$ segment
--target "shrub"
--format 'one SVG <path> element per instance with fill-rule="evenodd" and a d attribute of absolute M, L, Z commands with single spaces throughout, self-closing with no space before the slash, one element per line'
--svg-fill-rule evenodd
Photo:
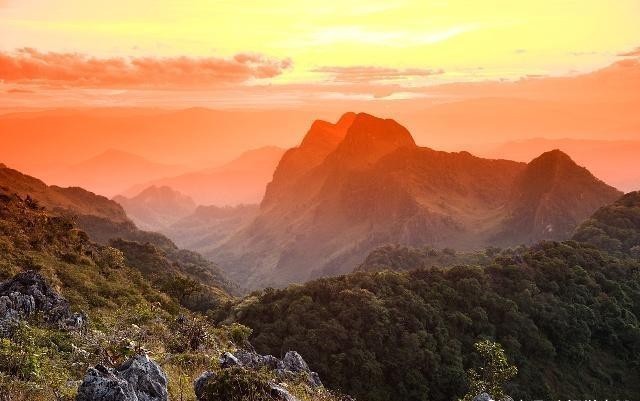
<path fill-rule="evenodd" d="M 269 379 L 266 375 L 247 370 L 242 368 L 230 368 L 223 370 L 211 377 L 205 385 L 202 396 L 202 401 L 216 401 L 220 400 L 231 401 L 269 401 L 277 399 L 272 394 L 271 386 L 269 384 Z"/>
<path fill-rule="evenodd" d="M 507 396 L 504 391 L 504 385 L 517 374 L 517 368 L 508 362 L 504 351 L 500 344 L 486 340 L 474 343 L 474 348 L 481 358 L 484 365 L 477 370 L 471 369 L 468 371 L 469 391 L 461 401 L 471 401 L 478 395 L 482 393 L 487 393 L 495 400 L 506 400 Z"/>

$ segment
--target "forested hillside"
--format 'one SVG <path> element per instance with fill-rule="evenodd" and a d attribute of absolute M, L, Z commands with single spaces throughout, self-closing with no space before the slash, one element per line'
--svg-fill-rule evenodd
<path fill-rule="evenodd" d="M 596 211 L 593 216 L 577 228 L 573 237 L 575 240 L 587 242 L 606 250 L 616 253 L 629 254 L 640 259 L 640 191 L 635 191 L 627 194 L 614 203 L 603 207 Z"/>
<path fill-rule="evenodd" d="M 640 393 L 639 373 L 640 335 L 640 260 L 617 258 L 590 246 L 569 241 L 541 243 L 521 253 L 497 257 L 486 267 L 427 268 L 404 272 L 358 273 L 315 281 L 281 290 L 268 289 L 254 294 L 229 311 L 230 318 L 254 328 L 252 340 L 258 350 L 276 353 L 289 348 L 299 349 L 329 385 L 368 401 L 453 400 L 466 392 L 465 370 L 473 363 L 472 345 L 480 338 L 494 339 L 504 346 L 508 356 L 519 368 L 519 373 L 507 390 L 514 399 L 583 399 L 593 394 L 621 399 L 635 399 Z"/>
<path fill-rule="evenodd" d="M 0 401 L 94 401 L 170 400 L 196 401 L 196 393 L 201 401 L 260 399 L 272 399 L 273 391 L 304 401 L 337 401 L 343 399 L 327 391 L 318 380 L 311 385 L 308 378 L 311 373 L 301 356 L 294 352 L 287 353 L 282 360 L 255 354 L 247 340 L 251 329 L 235 324 L 227 326 L 215 325 L 203 314 L 191 311 L 183 306 L 199 310 L 212 308 L 230 297 L 220 289 L 186 277 L 153 245 L 120 240 L 112 245 L 119 245 L 123 250 L 96 244 L 68 218 L 46 210 L 30 197 L 23 198 L 0 189 Z M 231 352 L 246 359 L 276 361 L 280 370 L 241 364 Z M 233 367 L 219 361 L 221 355 L 236 363 Z M 114 374 L 129 377 L 127 382 Z"/>

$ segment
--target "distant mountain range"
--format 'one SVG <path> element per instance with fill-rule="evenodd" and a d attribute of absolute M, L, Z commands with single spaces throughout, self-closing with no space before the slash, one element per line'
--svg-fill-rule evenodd
<path fill-rule="evenodd" d="M 191 214 L 160 230 L 164 234 L 171 238 L 177 244 L 183 248 L 196 250 L 201 254 L 209 255 L 232 235 L 240 229 L 251 223 L 258 213 L 259 209 L 258 204 L 221 207 L 213 206 L 200 206 Z"/>
<path fill-rule="evenodd" d="M 269 185 L 256 218 L 219 247 L 207 254 L 222 265 L 236 279 L 254 288 L 268 285 L 279 286 L 316 277 L 349 272 L 374 248 L 384 243 L 396 243 L 470 249 L 493 244 L 512 245 L 544 239 L 561 239 L 569 237 L 574 227 L 599 207 L 618 198 L 622 194 L 596 178 L 560 151 L 547 152 L 527 164 L 514 161 L 483 159 L 464 152 L 448 153 L 417 146 L 409 132 L 395 121 L 382 119 L 366 114 L 346 113 L 336 124 L 320 121 L 314 123 L 298 147 L 291 149 L 284 154 Z"/>
<path fill-rule="evenodd" d="M 114 149 L 110 149 L 81 162 L 68 166 L 63 166 L 56 168 L 50 168 L 38 175 L 47 183 L 65 187 L 81 187 L 90 191 L 109 197 L 115 196 L 127 188 L 136 184 L 149 181 L 170 175 L 180 174 L 188 169 L 184 166 L 163 164 L 155 162 L 134 154 Z"/>
<path fill-rule="evenodd" d="M 210 252 L 217 247 L 240 228 L 251 222 L 258 212 L 258 204 L 219 207 L 215 206 L 197 206 L 191 198 L 166 186 L 161 187 L 151 186 L 132 198 L 117 196 L 113 200 L 119 203 L 137 226 L 143 229 L 164 234 L 181 247 L 196 250 L 202 253 Z"/>
<path fill-rule="evenodd" d="M 199 204 L 221 206 L 243 204 L 259 203 L 263 196 L 267 184 L 271 179 L 284 150 L 277 147 L 264 147 L 245 152 L 231 161 L 220 166 L 163 178 L 137 184 L 125 191 L 123 195 L 129 197 L 136 195 L 146 188 L 152 186 L 160 187 L 165 186 L 186 194 Z"/>
<path fill-rule="evenodd" d="M 49 167 L 78 163 L 107 149 L 121 149 L 149 160 L 158 160 L 170 165 L 206 166 L 232 159 L 245 151 L 266 146 L 292 144 L 313 118 L 327 118 L 336 114 L 332 112 L 278 110 L 232 111 L 192 108 L 182 110 L 122 107 L 118 108 L 66 109 L 0 114 L 0 129 L 3 141 L 0 151 L 0 160 L 6 164 L 26 173 L 40 177 Z"/>
<path fill-rule="evenodd" d="M 197 206 L 195 202 L 190 197 L 185 195 L 166 186 L 159 187 L 155 186 L 150 186 L 134 197 L 128 198 L 121 196 L 114 197 L 113 200 L 121 205 L 125 210 L 128 216 L 135 222 L 137 226 L 143 229 L 153 231 L 159 231 L 194 212 Z"/>
<path fill-rule="evenodd" d="M 640 155 L 640 141 L 610 140 L 562 139 L 534 138 L 527 140 L 508 142 L 481 153 L 482 156 L 493 158 L 506 158 L 517 161 L 529 161 L 544 151 L 551 149 L 560 149 L 578 163 L 587 167 L 597 176 L 609 184 L 626 192 L 633 191 L 640 188 L 640 170 L 638 166 L 638 155 Z"/>
<path fill-rule="evenodd" d="M 0 164 L 0 192 L 19 196 L 32 202 L 34 209 L 44 207 L 52 213 L 69 219 L 85 232 L 91 240 L 103 245 L 109 245 L 122 251 L 128 260 L 128 265 L 139 270 L 150 279 L 155 280 L 169 274 L 196 280 L 204 285 L 212 299 L 205 304 L 215 303 L 220 295 L 227 296 L 238 288 L 229 281 L 219 267 L 195 252 L 178 248 L 170 239 L 161 234 L 141 230 L 129 219 L 122 206 L 112 200 L 78 187 L 62 188 L 55 186 L 48 186 L 40 180 Z"/>
<path fill-rule="evenodd" d="M 55 211 L 64 211 L 83 216 L 90 216 L 111 221 L 115 224 L 130 223 L 124 209 L 118 204 L 103 196 L 97 195 L 78 187 L 64 188 L 57 186 L 49 186 L 40 180 L 0 164 L 0 186 L 23 197 L 30 196 L 49 209 Z"/>

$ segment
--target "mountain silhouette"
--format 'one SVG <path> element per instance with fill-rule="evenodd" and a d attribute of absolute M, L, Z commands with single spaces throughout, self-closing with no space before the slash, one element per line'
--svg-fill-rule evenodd
<path fill-rule="evenodd" d="M 72 187 L 64 188 L 56 186 L 49 186 L 40 180 L 0 164 L 0 186 L 11 192 L 23 197 L 29 196 L 37 200 L 43 206 L 54 211 L 61 211 L 70 212 L 76 215 L 92 216 L 103 219 L 107 219 L 115 223 L 130 223 L 124 209 L 118 204 L 104 197 L 78 187 Z"/>
<path fill-rule="evenodd" d="M 49 169 L 48 171 L 39 176 L 46 182 L 64 187 L 72 186 L 81 187 L 104 196 L 111 197 L 117 195 L 127 188 L 135 184 L 148 181 L 183 172 L 186 168 L 182 166 L 159 163 L 152 161 L 138 155 L 115 149 L 109 149 L 93 157 L 72 165 Z"/>
<path fill-rule="evenodd" d="M 197 204 L 222 206 L 252 203 L 259 203 L 264 195 L 265 188 L 270 179 L 277 164 L 285 151 L 281 148 L 270 146 L 247 151 L 229 162 L 219 166 L 185 173 L 180 175 L 170 176 L 133 186 L 123 193 L 124 197 L 132 197 L 136 195 L 142 190 L 151 186 L 166 186 L 178 191 L 192 198 Z"/>
<path fill-rule="evenodd" d="M 299 146 L 286 152 L 278 165 L 256 218 L 218 247 L 206 253 L 226 268 L 236 280 L 248 283 L 249 287 L 280 286 L 293 282 L 301 282 L 311 278 L 348 272 L 376 247 L 388 243 L 400 243 L 411 246 L 455 247 L 461 249 L 472 249 L 489 245 L 515 245 L 543 238 L 568 237 L 575 226 L 599 207 L 616 199 L 621 193 L 600 181 L 561 152 L 553 151 L 528 164 L 506 160 L 483 159 L 466 152 L 444 152 L 417 146 L 408 131 L 395 121 L 361 113 L 347 113 L 335 124 L 319 121 L 314 123 Z M 571 211 L 564 214 L 557 212 L 562 207 L 570 207 Z M 553 236 L 546 228 L 553 227 Z"/>
<path fill-rule="evenodd" d="M 640 171 L 637 167 L 637 160 L 640 153 L 640 140 L 596 140 L 563 138 L 565 139 L 533 138 L 527 140 L 507 142 L 483 153 L 483 156 L 494 158 L 502 158 L 507 157 L 512 160 L 521 161 L 528 161 L 549 149 L 559 149 L 566 153 L 579 164 L 586 167 L 595 175 L 611 185 L 625 192 L 637 190 L 640 186 Z"/>
<path fill-rule="evenodd" d="M 542 239 L 550 239 L 559 240 L 569 238 L 577 225 L 597 209 L 619 197 L 622 193 L 594 177 L 586 168 L 578 166 L 568 155 L 557 149 L 544 153 L 531 161 L 515 182 L 507 205 L 508 215 L 503 225 L 503 231 L 497 237 L 502 244 L 509 245 L 516 241 L 527 243 Z"/>
<path fill-rule="evenodd" d="M 122 205 L 128 215 L 141 229 L 153 231 L 160 231 L 184 217 L 194 212 L 197 206 L 193 199 L 167 186 L 151 186 L 132 198 L 127 198 L 119 195 L 112 199 Z"/>

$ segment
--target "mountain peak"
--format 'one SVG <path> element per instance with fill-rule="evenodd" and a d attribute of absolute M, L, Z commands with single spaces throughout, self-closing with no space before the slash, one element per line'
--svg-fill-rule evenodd
<path fill-rule="evenodd" d="M 357 116 L 358 115 L 354 112 L 345 112 L 340 118 L 336 124 L 336 126 L 341 127 L 350 127 Z"/>
<path fill-rule="evenodd" d="M 530 164 L 534 162 L 557 163 L 565 163 L 576 164 L 569 155 L 559 149 L 554 149 L 543 153 L 539 156 L 532 160 Z"/>
<path fill-rule="evenodd" d="M 339 121 L 335 124 L 322 120 L 315 120 L 300 144 L 299 148 L 307 150 L 311 150 L 321 152 L 326 154 L 335 148 L 345 136 L 347 130 L 352 123 L 355 117 L 355 113 L 347 113 L 341 117 Z"/>
<path fill-rule="evenodd" d="M 374 163 L 382 157 L 400 148 L 406 147 L 415 149 L 416 145 L 414 139 L 406 128 L 392 119 L 382 119 L 366 113 L 358 113 L 354 118 L 343 140 L 338 147 L 335 152 L 341 160 L 346 160 L 351 167 L 364 167 Z"/>
<path fill-rule="evenodd" d="M 145 189 L 136 196 L 131 198 L 127 198 L 122 196 L 117 196 L 113 200 L 119 203 L 125 210 L 128 216 L 140 227 L 146 230 L 158 231 L 159 229 L 164 228 L 195 211 L 197 206 L 192 198 L 168 186 L 164 185 L 161 186 L 153 185 Z"/>
<path fill-rule="evenodd" d="M 586 185 L 590 184 L 594 185 L 599 184 L 604 187 L 611 188 L 592 175 L 587 169 L 577 164 L 569 155 L 558 149 L 554 149 L 543 153 L 539 156 L 529 162 L 523 174 L 523 178 L 529 188 L 536 187 L 541 187 L 552 188 L 558 185 L 562 186 L 569 182 L 580 182 Z"/>
<path fill-rule="evenodd" d="M 510 215 L 504 224 L 505 230 L 501 235 L 511 241 L 517 238 L 526 243 L 541 239 L 560 239 L 569 237 L 579 222 L 594 212 L 597 208 L 618 198 L 622 194 L 614 188 L 609 186 L 594 176 L 585 168 L 578 165 L 565 152 L 555 149 L 542 154 L 530 162 L 515 181 L 509 203 Z"/>
<path fill-rule="evenodd" d="M 142 191 L 138 196 L 159 195 L 183 195 L 182 193 L 168 186 L 164 185 L 156 186 L 158 185 L 152 185 Z"/>

